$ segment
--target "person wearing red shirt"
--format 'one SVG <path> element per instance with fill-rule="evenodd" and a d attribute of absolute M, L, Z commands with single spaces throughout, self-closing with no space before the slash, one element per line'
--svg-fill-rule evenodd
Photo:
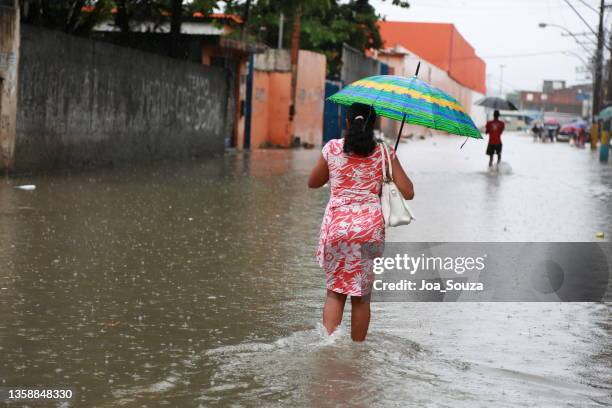
<path fill-rule="evenodd" d="M 486 125 L 486 132 L 489 136 L 489 142 L 487 147 L 486 154 L 489 155 L 489 167 L 491 167 L 493 163 L 493 155 L 497 153 L 497 164 L 499 165 L 501 159 L 502 147 L 501 136 L 505 128 L 505 123 L 499 119 L 499 111 L 495 110 L 493 115 L 494 119 L 487 122 Z"/>

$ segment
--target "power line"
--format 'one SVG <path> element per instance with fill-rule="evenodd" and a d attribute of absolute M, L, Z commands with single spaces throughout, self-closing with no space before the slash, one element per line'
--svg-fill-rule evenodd
<path fill-rule="evenodd" d="M 599 14 L 599 10 L 598 10 L 594 7 L 588 3 L 584 0 L 577 0 L 591 10 L 597 14 Z"/>
<path fill-rule="evenodd" d="M 570 0 L 564 0 L 564 1 L 574 12 L 582 21 L 589 29 L 591 32 L 597 36 L 598 36 L 598 34 L 583 17 L 569 1 Z M 598 14 L 599 16 L 599 12 L 597 12 Z"/>

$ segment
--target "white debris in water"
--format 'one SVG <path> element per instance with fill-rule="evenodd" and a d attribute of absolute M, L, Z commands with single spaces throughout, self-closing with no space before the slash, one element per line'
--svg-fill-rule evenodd
<path fill-rule="evenodd" d="M 23 185 L 15 186 L 15 188 L 28 191 L 34 190 L 36 189 L 36 185 L 28 184 L 30 185 Z"/>
<path fill-rule="evenodd" d="M 161 381 L 151 385 L 146 391 L 151 392 L 161 392 L 166 391 L 176 386 L 178 378 L 176 376 L 170 375 L 165 379 Z"/>

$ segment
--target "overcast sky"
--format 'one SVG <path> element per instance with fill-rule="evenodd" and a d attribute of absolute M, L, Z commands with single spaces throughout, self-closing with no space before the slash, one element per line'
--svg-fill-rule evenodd
<path fill-rule="evenodd" d="M 390 5 L 391 1 L 371 0 L 380 15 L 386 16 L 387 21 L 412 21 L 453 23 L 466 40 L 475 48 L 477 54 L 484 59 L 487 65 L 487 89 L 490 94 L 499 93 L 501 72 L 500 65 L 504 65 L 503 72 L 503 90 L 507 92 L 519 89 L 532 90 L 540 90 L 544 79 L 558 79 L 565 80 L 570 84 L 589 82 L 583 74 L 577 73 L 576 69 L 584 65 L 576 55 L 564 55 L 562 51 L 574 52 L 587 61 L 588 53 L 570 36 L 562 36 L 563 30 L 553 27 L 539 28 L 537 23 L 544 22 L 563 26 L 575 33 L 589 33 L 589 29 L 563 0 L 410 0 L 411 8 L 404 9 Z M 593 29 L 597 30 L 598 15 L 579 0 L 569 0 Z M 595 49 L 590 42 L 595 41 L 595 35 L 577 37 L 582 41 L 588 43 L 584 47 Z M 599 0 L 584 0 L 583 1 L 597 9 Z M 606 15 L 608 25 L 612 20 L 608 18 L 609 11 Z M 523 54 L 540 54 L 526 56 Z"/>

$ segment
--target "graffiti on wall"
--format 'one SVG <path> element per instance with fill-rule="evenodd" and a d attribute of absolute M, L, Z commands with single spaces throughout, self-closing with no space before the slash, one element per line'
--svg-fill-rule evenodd
<path fill-rule="evenodd" d="M 17 59 L 16 54 L 12 52 L 6 53 L 1 53 L 0 51 L 0 70 L 5 70 L 7 71 L 11 68 L 15 66 Z"/>

